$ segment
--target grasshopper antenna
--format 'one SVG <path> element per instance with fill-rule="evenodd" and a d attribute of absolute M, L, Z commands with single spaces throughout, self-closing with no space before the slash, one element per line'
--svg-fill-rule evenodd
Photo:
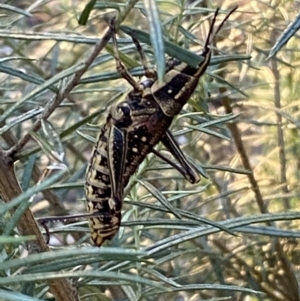
<path fill-rule="evenodd" d="M 224 24 L 230 16 L 238 7 L 239 6 L 236 6 L 229 12 L 220 24 L 214 33 L 212 34 L 215 22 L 220 8 L 216 8 L 218 9 L 215 11 L 211 26 L 210 27 L 208 36 L 205 43 L 204 50 L 202 54 L 203 55 L 207 54 L 209 51 L 209 44 L 210 46 L 213 42 L 213 41 L 221 29 Z"/>

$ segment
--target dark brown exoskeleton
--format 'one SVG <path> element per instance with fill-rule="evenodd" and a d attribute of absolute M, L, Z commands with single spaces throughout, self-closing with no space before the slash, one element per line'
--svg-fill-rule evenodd
<path fill-rule="evenodd" d="M 113 237 L 120 227 L 122 203 L 124 189 L 130 178 L 147 155 L 152 152 L 181 172 L 188 181 L 195 183 L 201 180 L 198 172 L 188 161 L 185 157 L 172 134 L 168 129 L 173 119 L 187 102 L 197 86 L 200 77 L 204 74 L 210 61 L 212 51 L 210 46 L 214 38 L 230 15 L 237 8 L 233 8 L 225 18 L 214 33 L 212 33 L 218 10 L 216 12 L 202 54 L 204 59 L 196 69 L 184 63 L 172 58 L 167 61 L 166 71 L 164 83 L 158 83 L 155 71 L 146 68 L 144 55 L 138 41 L 133 38 L 145 67 L 146 73 L 146 79 L 138 83 L 134 80 L 122 64 L 119 59 L 115 34 L 114 21 L 110 24 L 114 45 L 114 53 L 118 71 L 132 86 L 133 90 L 129 93 L 124 101 L 111 108 L 105 124 L 102 128 L 97 142 L 94 148 L 86 176 L 85 191 L 89 213 L 96 215 L 89 220 L 93 242 L 100 247 L 104 241 Z M 180 164 L 175 164 L 153 148 L 161 141 Z"/>

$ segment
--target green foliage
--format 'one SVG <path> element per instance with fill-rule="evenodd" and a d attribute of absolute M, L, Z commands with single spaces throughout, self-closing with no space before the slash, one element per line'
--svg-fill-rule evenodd
<path fill-rule="evenodd" d="M 245 1 L 226 23 L 218 35 L 210 67 L 187 105 L 172 125 L 172 130 L 187 155 L 203 176 L 199 184 L 190 185 L 178 172 L 150 153 L 126 188 L 121 229 L 112 241 L 99 249 L 90 245 L 88 224 L 86 220 L 49 224 L 51 252 L 28 253 L 24 244 L 33 237 L 19 235 L 16 225 L 25 210 L 30 207 L 35 217 L 70 215 L 86 212 L 83 186 L 86 166 L 101 124 L 105 122 L 108 108 L 131 90 L 128 84 L 117 72 L 109 43 L 92 62 L 89 68 L 75 81 L 73 76 L 84 70 L 96 43 L 107 31 L 107 20 L 117 14 L 121 23 L 119 37 L 120 57 L 134 76 L 143 76 L 143 69 L 134 45 L 125 32 L 134 31 L 142 42 L 149 62 L 163 76 L 165 51 L 187 62 L 198 59 L 208 32 L 209 16 L 222 4 L 218 23 L 232 5 L 232 1 L 206 1 L 150 1 L 143 7 L 143 1 L 8 1 L 0 6 L 0 148 L 14 155 L 16 175 L 23 190 L 22 194 L 5 203 L 0 199 L 0 300 L 53 300 L 49 287 L 50 280 L 67 278 L 73 280 L 82 300 L 283 300 L 299 300 L 299 212 L 298 208 L 299 182 L 299 67 L 298 40 L 294 36 L 275 57 L 266 61 L 270 50 L 286 27 L 286 18 L 295 19 L 298 4 L 291 1 Z M 35 125 L 47 113 L 40 126 Z"/>

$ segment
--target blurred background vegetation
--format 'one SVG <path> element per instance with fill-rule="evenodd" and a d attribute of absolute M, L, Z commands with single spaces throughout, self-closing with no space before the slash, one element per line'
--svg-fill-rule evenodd
<path fill-rule="evenodd" d="M 299 121 L 299 45 L 297 35 L 272 59 L 266 60 L 270 49 L 299 10 L 299 2 L 274 0 L 232 1 L 143 1 L 158 7 L 164 39 L 199 54 L 208 33 L 211 18 L 217 6 L 223 9 L 218 18 L 219 23 L 233 5 L 239 5 L 237 12 L 233 13 L 217 37 L 213 55 L 231 56 L 231 60 L 216 61 L 202 78 L 192 98 L 173 124 L 172 129 L 186 154 L 204 175 L 200 183 L 191 185 L 175 170 L 150 154 L 130 182 L 124 202 L 122 226 L 115 238 L 100 248 L 92 247 L 87 220 L 48 223 L 50 238 L 49 246 L 25 244 L 32 232 L 28 207 L 35 217 L 70 215 L 86 212 L 83 186 L 86 167 L 101 124 L 106 120 L 108 106 L 124 98 L 131 86 L 117 74 L 109 43 L 92 61 L 95 44 L 107 31 L 107 21 L 118 12 L 124 20 L 121 24 L 149 32 L 151 8 L 144 7 L 142 1 L 82 1 L 74 0 L 56 1 L 6 1 L 0 3 L 0 168 L 1 193 L 0 214 L 0 300 L 121 300 L 248 300 L 299 301 L 300 260 L 298 207 L 300 170 Z M 132 40 L 120 30 L 118 38 L 120 51 L 125 54 L 124 62 L 138 77 L 144 74 Z M 84 27 L 77 22 L 88 4 L 93 8 Z M 143 44 L 149 63 L 155 67 L 153 47 Z M 18 189 L 7 158 L 14 158 L 15 174 L 23 191 Z M 63 291 L 70 292 L 64 297 L 59 295 Z M 237 60 L 242 55 L 251 59 Z M 40 120 L 45 112 L 50 116 Z"/>

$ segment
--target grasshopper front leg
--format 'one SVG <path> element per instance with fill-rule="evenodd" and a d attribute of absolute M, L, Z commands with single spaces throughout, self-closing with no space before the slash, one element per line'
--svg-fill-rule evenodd
<path fill-rule="evenodd" d="M 153 153 L 169 164 L 176 169 L 191 183 L 196 183 L 200 181 L 200 176 L 198 172 L 195 168 L 187 159 L 184 154 L 181 150 L 176 140 L 172 134 L 169 130 L 167 130 L 165 135 L 162 139 L 161 141 L 164 145 L 170 152 L 180 164 L 181 165 L 178 165 L 171 160 L 166 157 L 162 154 L 154 149 L 152 151 Z"/>

